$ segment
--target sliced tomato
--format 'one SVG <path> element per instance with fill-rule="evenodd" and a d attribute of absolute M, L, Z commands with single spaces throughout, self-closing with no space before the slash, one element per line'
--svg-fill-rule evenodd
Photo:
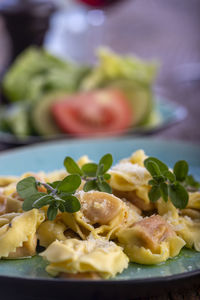
<path fill-rule="evenodd" d="M 65 100 L 54 102 L 50 109 L 57 124 L 63 132 L 72 134 L 78 136 L 96 136 L 115 135 L 120 134 L 127 130 L 131 124 L 133 119 L 132 110 L 130 105 L 123 92 L 116 90 L 110 90 L 105 89 L 97 91 L 84 92 L 67 97 Z"/>

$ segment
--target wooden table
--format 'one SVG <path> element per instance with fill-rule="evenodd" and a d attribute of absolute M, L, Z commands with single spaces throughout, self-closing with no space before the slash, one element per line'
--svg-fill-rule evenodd
<path fill-rule="evenodd" d="M 178 103 L 185 106 L 188 110 L 188 116 L 186 120 L 155 135 L 159 138 L 166 139 L 170 141 L 175 139 L 188 141 L 192 143 L 200 143 L 200 37 L 199 33 L 200 25 L 200 0 L 131 0 L 123 1 L 107 12 L 107 16 L 103 38 L 103 42 L 111 47 L 116 51 L 123 53 L 134 53 L 141 57 L 149 59 L 155 58 L 161 61 L 161 68 L 156 85 L 161 94 Z M 145 298 L 153 300 L 165 300 L 200 299 L 200 285 L 184 290 L 184 289 L 157 297 Z M 0 18 L 0 69 L 5 64 L 9 57 L 10 46 L 9 41 L 3 29 L 3 25 Z M 0 150 L 6 147 L 0 144 Z"/>

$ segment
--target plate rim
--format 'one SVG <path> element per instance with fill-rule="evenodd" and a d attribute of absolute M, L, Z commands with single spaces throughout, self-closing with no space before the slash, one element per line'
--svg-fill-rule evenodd
<path fill-rule="evenodd" d="M 110 141 L 108 142 L 117 141 L 148 141 L 152 141 L 166 143 L 166 144 L 173 143 L 173 146 L 179 145 L 180 146 L 196 148 L 200 148 L 200 142 L 189 141 L 182 139 L 172 138 L 156 136 L 152 137 L 153 136 L 137 136 L 131 137 L 128 135 L 122 135 L 124 136 L 114 137 L 106 137 L 100 138 L 96 137 L 90 138 L 76 138 L 65 140 L 67 139 L 53 140 L 49 140 L 36 143 L 32 144 L 24 145 L 17 147 L 12 148 L 4 149 L 0 151 L 0 157 L 4 155 L 21 152 L 24 151 L 29 151 L 31 147 L 32 148 L 36 149 L 37 148 L 42 148 L 48 146 L 67 144 L 72 144 L 90 142 L 103 142 Z"/>
<path fill-rule="evenodd" d="M 0 275 L 0 279 L 7 280 L 12 280 L 32 282 L 34 281 L 38 282 L 53 283 L 66 284 L 66 282 L 69 283 L 87 284 L 89 283 L 94 285 L 98 284 L 99 285 L 104 284 L 108 285 L 112 285 L 125 284 L 125 285 L 134 284 L 151 283 L 169 283 L 172 281 L 183 280 L 187 278 L 199 277 L 200 273 L 200 268 L 195 270 L 172 275 L 162 276 L 157 276 L 149 278 L 125 279 L 95 279 L 91 280 L 87 279 L 78 279 L 68 278 L 64 279 L 55 277 L 50 278 L 36 277 L 37 278 L 30 277 L 14 276 L 4 275 Z"/>

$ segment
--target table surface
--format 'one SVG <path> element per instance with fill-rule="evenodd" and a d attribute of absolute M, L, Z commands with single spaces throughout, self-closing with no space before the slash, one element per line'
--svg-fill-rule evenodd
<path fill-rule="evenodd" d="M 187 141 L 193 143 L 200 143 L 200 56 L 200 40 L 199 36 L 200 20 L 200 0 L 194 0 L 128 0 L 121 2 L 107 11 L 107 16 L 104 28 L 102 40 L 105 45 L 108 45 L 118 52 L 123 53 L 134 53 L 141 57 L 149 59 L 155 58 L 161 62 L 161 66 L 159 75 L 156 84 L 160 92 L 170 99 L 181 105 L 184 105 L 188 111 L 188 116 L 184 121 L 159 133 L 154 135 L 163 139 L 175 139 Z M 164 294 L 160 297 L 152 297 L 145 299 L 158 300 L 200 299 L 200 285 L 188 289 Z M 11 54 L 10 42 L 4 27 L 3 21 L 0 17 L 0 73 L 8 61 Z M 6 146 L 0 143 L 0 150 L 6 149 Z"/>

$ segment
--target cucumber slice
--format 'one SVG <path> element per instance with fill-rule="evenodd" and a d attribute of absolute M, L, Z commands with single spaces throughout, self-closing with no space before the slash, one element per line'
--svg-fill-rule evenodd
<path fill-rule="evenodd" d="M 145 85 L 138 85 L 131 82 L 127 80 L 120 80 L 115 82 L 108 86 L 116 87 L 118 89 L 123 90 L 126 95 L 128 100 L 129 100 L 132 107 L 133 113 L 133 120 L 132 125 L 134 126 L 138 126 L 147 120 L 153 109 L 153 95 L 151 90 L 149 86 Z"/>
<path fill-rule="evenodd" d="M 23 103 L 21 102 L 16 103 L 18 104 L 13 104 L 8 107 L 1 107 L 0 110 L 1 110 L 0 117 L 0 127 L 3 131 L 12 133 L 13 134 L 17 137 L 22 139 L 27 137 L 27 136 L 31 134 L 31 130 L 28 117 L 28 113 L 30 108 L 30 106 L 27 102 Z"/>
<path fill-rule="evenodd" d="M 53 102 L 58 101 L 59 101 L 68 97 L 68 94 L 64 93 L 53 93 L 55 94 L 50 94 L 45 96 L 38 101 L 34 103 L 34 105 L 32 109 L 31 116 L 32 125 L 36 132 L 40 135 L 44 136 L 48 136 L 57 135 L 62 133 L 58 126 L 56 124 L 51 114 L 50 109 L 51 106 Z"/>

